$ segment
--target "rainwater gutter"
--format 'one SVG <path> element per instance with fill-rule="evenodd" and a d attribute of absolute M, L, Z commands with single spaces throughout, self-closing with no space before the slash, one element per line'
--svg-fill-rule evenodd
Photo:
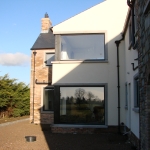
<path fill-rule="evenodd" d="M 120 134 L 121 133 L 120 124 L 120 71 L 119 66 L 120 68 L 119 63 L 119 46 L 121 42 L 124 38 L 124 34 L 122 34 L 122 38 L 119 40 L 115 41 L 115 42 L 117 49 L 117 79 L 118 85 L 117 83 L 118 93 L 118 108 L 117 106 L 118 110 L 118 133 Z"/>

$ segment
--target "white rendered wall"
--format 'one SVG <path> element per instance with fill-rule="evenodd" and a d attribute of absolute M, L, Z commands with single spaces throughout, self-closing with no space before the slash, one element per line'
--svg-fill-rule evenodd
<path fill-rule="evenodd" d="M 117 36 L 121 33 L 125 20 L 128 8 L 127 3 L 126 5 L 126 0 L 108 0 L 96 5 L 85 11 L 80 13 L 77 15 L 57 25 L 53 27 L 53 33 L 55 34 L 59 34 L 85 33 L 97 33 L 102 31 L 103 30 L 111 31 L 109 33 L 109 41 Z"/>
<path fill-rule="evenodd" d="M 129 83 L 130 85 L 130 94 L 131 92 L 130 98 L 131 102 L 130 103 L 128 98 L 128 102 L 129 102 L 128 108 L 129 109 L 125 110 L 126 117 L 126 121 L 125 123 L 130 129 L 131 127 L 131 131 L 139 138 L 139 113 L 136 112 L 132 110 L 134 107 L 134 76 L 138 73 L 138 69 L 137 69 L 134 71 L 133 71 L 131 63 L 134 63 L 135 67 L 138 65 L 138 61 L 133 59 L 136 59 L 138 57 L 138 53 L 137 50 L 133 50 L 132 48 L 129 50 L 128 51 L 129 45 L 129 30 L 128 28 L 126 33 L 125 40 L 125 51 L 126 67 L 126 73 L 125 71 L 126 77 L 126 82 L 129 88 Z"/>
<path fill-rule="evenodd" d="M 127 3 L 126 5 L 126 0 L 107 0 L 69 19 L 53 27 L 53 34 L 59 34 L 92 33 L 106 33 L 105 41 L 108 47 L 108 63 L 92 63 L 94 62 L 89 63 L 68 61 L 69 62 L 53 62 L 52 80 L 52 84 L 69 83 L 108 83 L 108 90 L 107 88 L 108 93 L 107 97 L 108 103 L 108 125 L 118 125 L 118 106 L 117 83 L 117 50 L 116 46 L 114 42 L 122 38 L 120 34 L 123 29 L 124 24 L 128 8 Z M 123 75 L 120 79 L 120 83 L 122 88 L 121 91 L 121 100 L 124 101 L 124 90 L 125 76 L 124 70 L 125 69 L 121 68 L 120 75 Z M 120 61 L 122 67 L 124 66 L 124 47 L 122 43 L 121 47 L 120 58 L 123 61 Z M 125 121 L 124 113 L 125 112 L 121 112 L 121 121 Z M 123 105 L 123 103 L 120 104 Z"/>

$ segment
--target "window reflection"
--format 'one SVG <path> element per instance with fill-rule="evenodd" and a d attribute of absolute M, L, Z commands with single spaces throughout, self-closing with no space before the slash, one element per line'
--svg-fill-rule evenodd
<path fill-rule="evenodd" d="M 53 110 L 53 106 L 54 94 L 54 89 L 43 89 L 43 111 L 52 111 Z"/>
<path fill-rule="evenodd" d="M 105 120 L 105 111 L 104 107 L 105 103 L 104 96 L 104 87 L 60 87 L 61 96 L 60 97 L 60 121 L 61 123 L 78 124 L 87 124 L 91 125 L 96 124 L 104 124 Z"/>
<path fill-rule="evenodd" d="M 104 47 L 105 45 L 104 34 L 84 34 L 80 35 L 61 35 L 61 60 L 68 60 L 73 59 L 78 60 L 95 59 L 105 59 L 104 56 Z"/>

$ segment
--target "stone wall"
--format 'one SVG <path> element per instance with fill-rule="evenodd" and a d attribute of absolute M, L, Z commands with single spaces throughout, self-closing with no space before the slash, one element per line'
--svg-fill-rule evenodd
<path fill-rule="evenodd" d="M 43 124 L 49 124 L 53 123 L 53 115 L 52 111 L 51 113 L 45 112 L 47 113 L 41 112 L 41 111 L 43 95 L 43 87 L 49 86 L 52 81 L 52 69 L 51 65 L 50 67 L 45 66 L 45 62 L 44 64 L 45 58 L 45 53 L 48 52 L 54 52 L 54 49 L 49 49 L 47 50 L 39 50 L 31 51 L 31 74 L 30 91 L 30 121 L 33 123 L 38 124 L 42 123 Z M 33 52 L 37 52 L 36 53 L 34 56 Z M 34 82 L 37 81 L 37 83 Z M 33 105 L 34 102 L 34 107 Z M 33 115 L 34 112 L 34 116 Z M 48 83 L 50 84 L 47 84 Z M 34 108 L 34 111 L 33 110 Z"/>
<path fill-rule="evenodd" d="M 147 8 L 148 11 L 145 13 L 146 6 L 148 6 L 149 0 L 136 0 L 135 4 L 136 10 L 137 18 L 138 34 L 137 32 L 138 38 L 138 44 L 137 50 L 138 48 L 138 53 L 139 73 L 140 91 L 140 149 L 143 150 L 149 150 L 150 148 L 150 82 L 149 84 L 150 78 L 149 80 L 150 76 L 150 12 Z"/>

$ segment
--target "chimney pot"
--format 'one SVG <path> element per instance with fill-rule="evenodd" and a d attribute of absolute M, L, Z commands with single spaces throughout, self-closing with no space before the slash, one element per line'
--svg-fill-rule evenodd
<path fill-rule="evenodd" d="M 50 28 L 51 26 L 52 28 L 52 24 L 47 13 L 45 13 L 44 18 L 41 19 L 41 33 L 48 33 L 48 32 Z"/>

